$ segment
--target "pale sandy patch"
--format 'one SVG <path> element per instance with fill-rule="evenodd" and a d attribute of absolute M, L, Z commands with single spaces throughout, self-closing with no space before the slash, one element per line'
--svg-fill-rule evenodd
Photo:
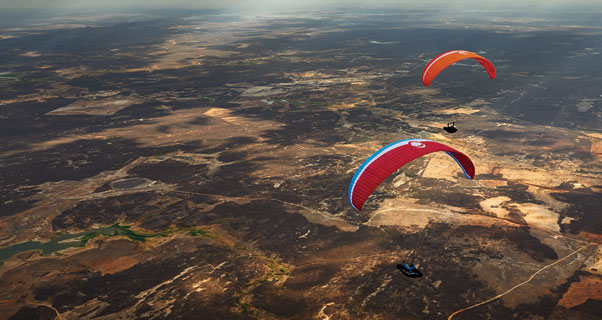
<path fill-rule="evenodd" d="M 243 97 L 261 97 L 273 95 L 281 94 L 285 92 L 285 90 L 280 88 L 276 88 L 268 86 L 256 86 L 247 89 L 241 93 L 242 98 Z"/>
<path fill-rule="evenodd" d="M 337 103 L 328 106 L 327 109 L 333 111 L 344 110 L 353 108 L 357 107 L 355 103 Z"/>
<path fill-rule="evenodd" d="M 568 216 L 564 217 L 561 221 L 561 224 L 571 224 L 569 223 L 572 223 L 570 222 L 575 220 L 575 218 L 569 217 Z"/>
<path fill-rule="evenodd" d="M 308 72 L 304 72 L 296 74 L 298 77 L 307 79 L 310 78 L 316 78 L 314 77 L 325 78 L 329 77 L 331 76 L 317 71 L 306 71 Z"/>
<path fill-rule="evenodd" d="M 377 227 L 386 225 L 410 228 L 425 228 L 429 223 L 436 222 L 442 222 L 447 224 L 460 225 L 471 225 L 488 226 L 501 223 L 514 225 L 514 223 L 483 215 L 473 215 L 461 214 L 467 210 L 464 208 L 449 206 L 429 206 L 417 204 L 416 199 L 400 198 L 388 199 L 384 201 L 379 210 L 375 211 L 370 219 L 364 224 Z"/>
<path fill-rule="evenodd" d="M 475 109 L 464 107 L 459 107 L 461 108 L 446 109 L 436 110 L 433 112 L 440 114 L 450 115 L 455 114 L 472 114 L 476 113 L 480 111 L 479 109 Z"/>
<path fill-rule="evenodd" d="M 525 216 L 523 217 L 528 224 L 539 228 L 556 232 L 559 232 L 560 230 L 558 223 L 559 215 L 555 212 L 552 211 L 541 205 L 529 203 L 524 204 L 514 204 L 514 206 L 522 212 Z"/>
<path fill-rule="evenodd" d="M 321 224 L 327 226 L 335 226 L 341 230 L 349 232 L 353 232 L 358 231 L 359 227 L 351 224 L 339 217 L 337 217 L 329 213 L 315 210 L 308 208 L 302 208 L 298 213 L 302 214 L 309 222 Z"/>
<path fill-rule="evenodd" d="M 78 77 L 79 77 L 89 72 L 88 68 L 82 67 L 66 67 L 68 68 L 63 68 L 54 70 L 55 74 L 56 73 L 60 76 L 68 80 Z"/>
<path fill-rule="evenodd" d="M 375 213 L 366 224 L 373 226 L 378 226 L 387 225 L 407 227 L 422 228 L 426 227 L 428 224 L 434 217 L 436 215 L 440 218 L 444 216 L 449 219 L 452 218 L 451 214 L 443 211 L 426 208 L 412 208 L 400 206 L 397 208 L 389 208 L 380 210 Z"/>
<path fill-rule="evenodd" d="M 144 119 L 139 119 L 139 124 L 134 124 L 127 127 L 111 128 L 94 133 L 66 135 L 56 139 L 43 142 L 30 144 L 22 149 L 1 153 L 1 157 L 26 151 L 30 152 L 52 148 L 62 144 L 67 144 L 79 140 L 95 139 L 108 140 L 116 138 L 125 138 L 135 141 L 143 146 L 163 146 L 194 141 L 201 141 L 208 144 L 217 144 L 231 137 L 250 136 L 258 136 L 258 133 L 270 129 L 276 129 L 282 126 L 279 122 L 263 120 L 254 120 L 241 117 L 227 116 L 223 110 L 213 111 L 222 117 L 204 125 L 198 125 L 190 123 L 205 115 L 202 113 L 208 109 L 190 109 L 174 111 L 170 115 Z"/>
<path fill-rule="evenodd" d="M 38 52 L 34 51 L 27 51 L 29 52 L 25 52 L 21 54 L 20 55 L 20 56 L 31 57 L 38 57 L 42 55 Z"/>
<path fill-rule="evenodd" d="M 503 203 L 511 200 L 509 197 L 505 196 L 496 197 L 487 199 L 480 202 L 480 205 L 485 212 L 496 214 L 495 215 L 500 218 L 506 218 L 509 213 L 510 212 L 501 206 Z"/>
<path fill-rule="evenodd" d="M 555 187 L 566 181 L 575 179 L 575 175 L 569 172 L 563 174 L 562 172 L 555 172 L 548 170 L 536 168 L 513 168 L 501 168 L 496 171 L 508 180 L 519 181 L 523 183 L 535 185 L 541 187 Z"/>
<path fill-rule="evenodd" d="M 229 57 L 233 55 L 240 54 L 240 52 L 235 51 L 221 50 L 201 49 L 200 49 L 198 53 L 199 56 L 202 57 L 208 56 L 225 58 Z"/>
<path fill-rule="evenodd" d="M 488 188 L 495 188 L 505 186 L 509 185 L 508 184 L 506 180 L 498 180 L 490 179 L 492 180 L 484 179 L 480 179 L 476 181 L 482 186 Z"/>
<path fill-rule="evenodd" d="M 85 99 L 79 100 L 68 105 L 48 112 L 46 115 L 111 115 L 130 106 L 141 102 L 141 98 L 129 96 L 131 97 L 118 97 L 96 100 L 91 100 Z"/>
<path fill-rule="evenodd" d="M 215 107 L 211 108 L 207 111 L 203 113 L 208 116 L 217 117 L 221 118 L 230 114 L 232 111 L 228 109 L 222 108 L 218 108 Z"/>
<path fill-rule="evenodd" d="M 245 120 L 241 117 L 235 116 L 231 116 L 232 110 L 221 108 L 216 108 L 214 107 L 205 112 L 204 115 L 215 117 L 230 123 L 240 123 L 244 121 Z"/>
<path fill-rule="evenodd" d="M 596 249 L 596 252 L 593 258 L 593 260 L 592 264 L 588 266 L 588 272 L 602 276 L 602 246 L 598 246 Z"/>
<path fill-rule="evenodd" d="M 386 145 L 380 141 L 370 141 L 356 144 L 346 143 L 347 144 L 338 143 L 334 144 L 334 148 L 338 150 L 341 149 L 347 152 L 354 152 L 359 151 L 366 156 L 366 158 Z"/>
<path fill-rule="evenodd" d="M 457 222 L 456 220 L 462 216 L 461 214 L 452 212 L 450 208 L 443 208 L 417 204 L 416 199 L 400 197 L 393 199 L 385 199 L 379 209 L 374 212 L 365 224 L 378 227 L 384 225 L 398 226 L 412 228 L 424 228 L 432 221 L 444 221 L 448 223 Z M 466 211 L 465 209 L 452 207 L 460 212 Z"/>
<path fill-rule="evenodd" d="M 591 154 L 598 157 L 602 157 L 602 140 L 595 139 L 591 139 L 591 145 L 590 150 Z"/>
<path fill-rule="evenodd" d="M 593 108 L 593 103 L 589 101 L 582 101 L 576 105 L 577 110 L 580 112 L 586 112 L 592 108 Z"/>
<path fill-rule="evenodd" d="M 209 49 L 205 47 L 200 47 L 196 44 L 202 39 L 195 38 L 190 35 L 183 34 L 173 39 L 169 39 L 160 44 L 155 46 L 155 50 L 147 55 L 152 57 L 153 61 L 146 66 L 141 68 L 131 69 L 127 69 L 126 72 L 137 71 L 150 71 L 168 69 L 176 69 L 201 64 L 204 57 L 217 57 L 226 58 L 240 53 L 236 51 Z"/>
<path fill-rule="evenodd" d="M 465 106 L 470 107 L 486 105 L 492 104 L 491 103 L 485 100 L 481 99 L 476 99 L 466 104 L 465 105 Z"/>
<path fill-rule="evenodd" d="M 454 160 L 448 155 L 444 153 L 440 152 L 432 153 L 432 156 L 422 174 L 422 177 L 439 179 L 443 179 L 455 182 L 457 179 L 458 174 L 463 174 L 462 170 Z"/>
<path fill-rule="evenodd" d="M 437 141 L 443 143 L 451 143 L 453 142 L 453 138 L 449 138 L 448 136 L 438 133 L 432 133 L 434 134 L 429 134 L 429 135 L 428 139 L 431 140 Z M 447 124 L 435 123 L 437 122 L 432 122 L 427 124 L 429 126 L 434 126 L 439 127 L 439 125 L 443 126 Z"/>
<path fill-rule="evenodd" d="M 375 102 L 370 100 L 362 99 L 354 99 L 354 101 L 343 101 L 338 103 L 332 104 L 327 107 L 327 109 L 333 111 L 344 110 L 354 108 L 360 106 L 374 106 Z"/>
<path fill-rule="evenodd" d="M 602 139 L 602 133 L 597 133 L 592 132 L 588 133 L 583 133 L 590 137 L 596 138 L 598 139 Z"/>

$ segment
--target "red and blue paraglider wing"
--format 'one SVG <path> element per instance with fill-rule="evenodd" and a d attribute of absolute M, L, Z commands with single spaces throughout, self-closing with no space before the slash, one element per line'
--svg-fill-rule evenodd
<path fill-rule="evenodd" d="M 435 141 L 423 139 L 410 139 L 396 142 L 384 147 L 371 156 L 359 167 L 352 180 L 349 189 L 349 200 L 351 204 L 356 210 L 361 211 L 363 204 L 374 190 L 388 177 L 393 173 L 408 163 L 416 159 L 432 152 L 443 151 L 450 155 L 459 165 L 468 179 L 474 178 L 475 170 L 473 163 L 466 155 L 446 145 Z"/>

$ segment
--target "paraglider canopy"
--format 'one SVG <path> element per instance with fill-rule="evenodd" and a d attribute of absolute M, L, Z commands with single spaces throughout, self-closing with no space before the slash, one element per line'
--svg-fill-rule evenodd
<path fill-rule="evenodd" d="M 492 63 L 483 57 L 473 52 L 462 50 L 453 50 L 440 54 L 428 63 L 423 72 L 422 77 L 422 82 L 424 86 L 429 86 L 435 77 L 442 71 L 451 65 L 458 61 L 469 58 L 472 58 L 478 61 L 487 71 L 491 79 L 495 79 L 496 71 Z"/>
<path fill-rule="evenodd" d="M 464 154 L 446 145 L 435 141 L 423 139 L 409 139 L 396 142 L 386 146 L 381 149 L 368 158 L 359 168 L 352 179 L 349 189 L 349 200 L 353 208 L 360 212 L 364 203 L 373 191 L 388 177 L 397 170 L 410 162 L 427 154 L 434 152 L 441 151 L 445 152 L 455 160 L 463 171 L 467 179 L 473 179 L 475 172 L 474 163 Z"/>

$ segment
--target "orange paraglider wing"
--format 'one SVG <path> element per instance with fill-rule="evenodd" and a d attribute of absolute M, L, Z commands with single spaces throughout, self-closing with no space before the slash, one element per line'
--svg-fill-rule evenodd
<path fill-rule="evenodd" d="M 461 50 L 453 50 L 441 54 L 434 58 L 425 68 L 422 75 L 422 85 L 429 86 L 434 78 L 443 70 L 457 61 L 469 58 L 472 58 L 478 61 L 487 71 L 491 79 L 495 79 L 496 72 L 492 63 L 483 57 L 472 52 Z"/>

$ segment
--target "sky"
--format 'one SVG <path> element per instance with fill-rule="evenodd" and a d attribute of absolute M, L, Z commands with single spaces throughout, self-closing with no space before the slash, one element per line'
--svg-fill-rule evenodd
<path fill-rule="evenodd" d="M 526 7 L 554 8 L 559 7 L 579 7 L 597 5 L 602 6 L 602 0 L 490 0 L 486 1 L 478 0 L 420 0 L 416 1 L 404 0 L 168 0 L 41 0 L 0 0 L 0 8 L 62 9 L 73 10 L 98 7 L 105 8 L 136 7 L 142 8 L 165 7 L 190 8 L 212 8 L 241 9 L 245 10 L 254 9 L 262 10 L 269 9 L 283 10 L 289 8 L 293 9 L 331 7 L 366 7 L 385 8 L 389 7 L 396 8 L 422 8 L 448 6 L 466 9 L 473 8 L 484 9 L 490 7 L 496 9 Z"/>

